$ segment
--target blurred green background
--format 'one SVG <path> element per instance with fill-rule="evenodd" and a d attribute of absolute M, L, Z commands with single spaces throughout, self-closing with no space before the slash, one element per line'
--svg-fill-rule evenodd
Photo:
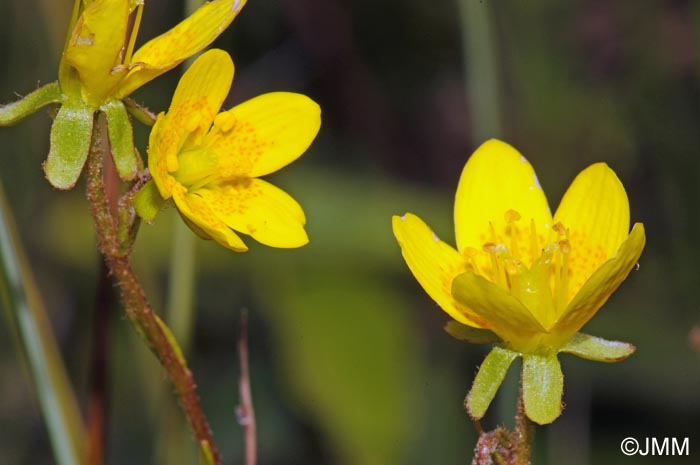
<path fill-rule="evenodd" d="M 323 108 L 323 128 L 307 155 L 270 179 L 298 199 L 306 211 L 311 244 L 300 250 L 272 250 L 247 241 L 251 251 L 240 255 L 196 239 L 196 312 L 189 358 L 204 406 L 227 464 L 241 463 L 241 430 L 236 421 L 237 387 L 236 341 L 240 308 L 249 308 L 252 385 L 259 430 L 259 463 L 364 465 L 461 464 L 470 462 L 477 435 L 462 409 L 462 400 L 487 349 L 454 341 L 441 329 L 447 318 L 418 286 L 405 265 L 391 232 L 390 215 L 411 211 L 424 218 L 444 239 L 452 241 L 452 201 L 461 169 L 470 153 L 484 140 L 497 135 L 517 147 L 535 167 L 553 210 L 573 177 L 591 162 L 606 161 L 618 174 L 629 192 L 633 220 L 646 223 L 648 242 L 640 266 L 584 331 L 634 343 L 639 351 L 623 364 L 603 365 L 563 355 L 566 410 L 558 422 L 537 430 L 534 464 L 696 464 L 700 446 L 700 342 L 691 343 L 692 328 L 700 324 L 700 248 L 696 240 L 700 224 L 700 2 L 676 0 L 650 2 L 593 0 L 524 2 L 383 0 L 250 0 L 241 14 L 214 45 L 231 52 L 237 71 L 228 106 L 267 91 L 290 90 L 311 95 Z M 48 151 L 49 114 L 44 110 L 11 128 L 0 128 L 0 174 L 78 396 L 83 402 L 89 393 L 92 314 L 99 269 L 94 235 L 82 184 L 70 192 L 54 192 L 43 178 L 41 164 Z M 181 421 L 164 376 L 118 307 L 112 310 L 109 372 L 108 463 L 193 464 L 194 448 L 166 431 Z M 55 78 L 72 4 L 70 0 L 3 0 L 0 4 L 0 101 L 8 102 Z M 0 464 L 53 463 L 49 441 L 26 371 L 4 321 L 0 326 Z M 156 309 L 165 307 L 175 212 L 171 208 L 141 230 L 133 260 Z M 624 457 L 619 442 L 627 437 L 690 437 L 690 457 Z M 166 30 L 183 16 L 181 1 L 147 0 L 139 43 Z M 149 84 L 134 96 L 155 111 L 165 110 L 178 79 L 175 71 Z M 511 420 L 515 379 L 512 375 L 483 424 L 487 429 Z M 136 137 L 142 150 L 148 133 L 140 126 Z"/>

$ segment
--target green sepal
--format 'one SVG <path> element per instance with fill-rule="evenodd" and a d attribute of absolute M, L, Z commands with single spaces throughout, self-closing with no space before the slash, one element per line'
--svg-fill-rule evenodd
<path fill-rule="evenodd" d="M 152 127 L 155 123 L 156 119 L 156 115 L 145 107 L 140 105 L 131 98 L 125 98 L 122 100 L 126 107 L 127 111 L 138 121 L 147 126 Z"/>
<path fill-rule="evenodd" d="M 501 384 L 511 364 L 520 355 L 516 352 L 496 345 L 486 357 L 480 367 L 471 389 L 468 394 L 465 400 L 465 406 L 469 415 L 475 420 L 481 419 L 488 408 Z"/>
<path fill-rule="evenodd" d="M 562 413 L 563 376 L 556 352 L 553 351 L 545 354 L 523 354 L 522 389 L 523 400 L 526 415 L 534 422 L 541 425 L 552 423 Z"/>
<path fill-rule="evenodd" d="M 71 189 L 77 181 L 87 158 L 91 143 L 94 114 L 93 109 L 89 107 L 79 100 L 71 100 L 63 104 L 59 110 L 51 129 L 49 154 L 44 166 L 46 177 L 53 186 L 60 189 Z"/>
<path fill-rule="evenodd" d="M 144 185 L 136 195 L 134 206 L 137 213 L 141 218 L 148 222 L 152 221 L 165 204 L 166 201 L 163 199 L 154 181 L 151 180 Z"/>
<path fill-rule="evenodd" d="M 34 91 L 17 101 L 6 105 L 0 106 L 0 126 L 8 126 L 13 124 L 43 107 L 52 103 L 61 103 L 63 96 L 58 82 L 53 82 L 45 85 Z"/>
<path fill-rule="evenodd" d="M 450 335 L 456 339 L 466 342 L 477 344 L 484 344 L 488 343 L 499 342 L 500 338 L 493 332 L 489 330 L 477 328 L 462 324 L 456 321 L 452 320 L 446 323 L 444 330 Z"/>
<path fill-rule="evenodd" d="M 214 465 L 214 459 L 210 444 L 205 440 L 200 441 L 199 454 L 199 465 Z"/>
<path fill-rule="evenodd" d="M 107 123 L 110 146 L 115 165 L 121 179 L 125 181 L 131 180 L 137 175 L 138 168 L 141 164 L 137 159 L 138 156 L 134 148 L 133 133 L 132 125 L 126 109 L 123 103 L 119 100 L 111 100 L 100 107 L 100 110 L 104 113 L 107 118 Z"/>
<path fill-rule="evenodd" d="M 612 341 L 582 333 L 576 333 L 560 350 L 560 352 L 569 353 L 590 360 L 610 363 L 624 360 L 636 351 L 636 347 L 629 343 L 618 341 Z"/>

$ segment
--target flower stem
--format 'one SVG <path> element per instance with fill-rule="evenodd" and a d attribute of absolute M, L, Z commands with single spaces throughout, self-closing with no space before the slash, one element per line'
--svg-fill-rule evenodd
<path fill-rule="evenodd" d="M 106 134 L 104 117 L 100 115 L 96 124 L 88 161 L 87 197 L 97 230 L 100 250 L 120 290 L 126 313 L 136 328 L 145 338 L 175 387 L 181 405 L 191 426 L 198 444 L 211 450 L 215 465 L 221 465 L 221 459 L 205 416 L 201 408 L 195 387 L 193 377 L 172 338 L 166 333 L 166 329 L 151 307 L 139 282 L 131 266 L 127 248 L 120 243 L 117 225 L 106 198 L 103 171 L 104 158 L 110 155 Z"/>
<path fill-rule="evenodd" d="M 517 412 L 515 418 L 515 425 L 512 437 L 513 441 L 513 455 L 514 459 L 513 464 L 518 465 L 530 465 L 531 449 L 534 436 L 534 426 L 525 413 L 523 398 L 523 389 L 521 384 L 520 390 L 518 395 Z"/>

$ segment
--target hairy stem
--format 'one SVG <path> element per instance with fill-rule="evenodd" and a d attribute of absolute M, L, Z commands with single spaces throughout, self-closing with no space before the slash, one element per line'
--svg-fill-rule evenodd
<path fill-rule="evenodd" d="M 205 416 L 201 408 L 192 375 L 174 342 L 168 335 L 164 326 L 151 307 L 139 282 L 131 266 L 128 253 L 119 240 L 118 228 L 106 197 L 103 172 L 104 158 L 111 156 L 103 116 L 98 116 L 88 161 L 87 195 L 97 231 L 100 250 L 120 290 L 126 313 L 139 332 L 144 336 L 152 350 L 165 370 L 177 393 L 180 402 L 200 447 L 207 447 L 211 450 L 215 465 L 221 465 L 221 459 Z"/>
<path fill-rule="evenodd" d="M 534 436 L 534 426 L 527 416 L 525 412 L 523 400 L 523 390 L 521 385 L 518 398 L 517 409 L 515 420 L 515 426 L 512 437 L 513 441 L 513 449 L 514 465 L 530 465 L 531 449 Z"/>

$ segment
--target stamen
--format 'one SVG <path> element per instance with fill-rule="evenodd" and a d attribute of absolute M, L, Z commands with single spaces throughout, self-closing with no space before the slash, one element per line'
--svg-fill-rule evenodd
<path fill-rule="evenodd" d="M 505 221 L 508 223 L 513 223 L 521 219 L 521 215 L 516 210 L 510 209 L 505 213 Z"/>
<path fill-rule="evenodd" d="M 548 324 L 555 319 L 556 308 L 552 296 L 552 277 L 553 273 L 552 269 L 553 265 L 554 257 L 559 248 L 558 243 L 549 243 L 544 248 L 541 255 L 533 264 L 531 271 L 533 275 L 534 286 L 539 290 L 539 309 L 542 320 Z M 554 275 L 556 281 L 556 272 Z"/>
<path fill-rule="evenodd" d="M 557 222 L 556 224 L 552 226 L 552 229 L 557 232 L 560 236 L 564 236 L 568 233 L 565 227 L 561 222 Z"/>
<path fill-rule="evenodd" d="M 493 276 L 495 282 L 504 289 L 508 289 L 508 284 L 501 261 L 499 256 L 505 252 L 507 253 L 505 246 L 491 242 L 487 242 L 482 247 L 485 252 L 489 253 L 491 260 Z"/>
<path fill-rule="evenodd" d="M 540 254 L 541 252 L 537 238 L 535 221 L 531 218 L 530 227 L 530 245 L 531 261 L 534 262 Z"/>
<path fill-rule="evenodd" d="M 516 223 L 522 216 L 516 211 L 510 208 L 505 214 L 505 220 L 508 226 L 506 227 L 510 229 L 510 251 L 512 255 L 516 257 L 519 256 L 517 244 L 519 233 Z"/>

